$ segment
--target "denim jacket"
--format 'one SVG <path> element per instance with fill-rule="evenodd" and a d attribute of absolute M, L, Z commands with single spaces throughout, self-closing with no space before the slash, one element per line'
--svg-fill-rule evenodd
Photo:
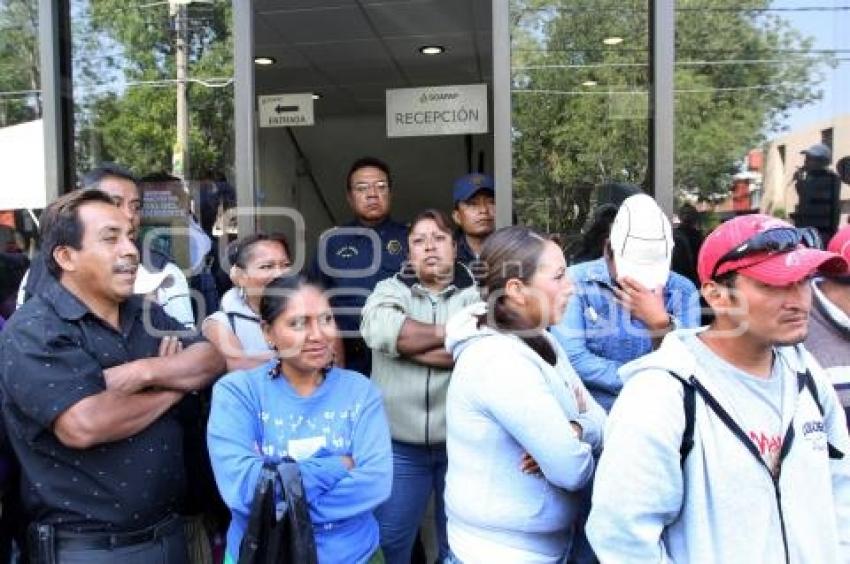
<path fill-rule="evenodd" d="M 595 400 L 608 411 L 623 385 L 617 371 L 624 364 L 652 351 L 652 340 L 643 322 L 631 317 L 627 311 L 616 302 L 611 279 L 605 257 L 571 266 L 569 270 L 575 286 L 575 295 L 571 297 L 562 321 L 551 331 L 566 352 L 572 365 Z M 699 295 L 693 283 L 681 275 L 671 272 L 663 291 L 666 308 L 677 327 L 697 327 L 700 319 Z"/>

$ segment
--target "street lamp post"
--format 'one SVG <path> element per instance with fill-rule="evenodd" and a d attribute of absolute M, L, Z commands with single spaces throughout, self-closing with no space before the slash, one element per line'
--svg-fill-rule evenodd
<path fill-rule="evenodd" d="M 176 83 L 176 114 L 177 118 L 176 129 L 176 139 L 173 150 L 172 163 L 173 174 L 185 180 L 189 172 L 189 126 L 188 93 L 188 2 L 184 0 L 169 0 L 169 6 L 170 14 L 174 21 L 175 35 Z"/>

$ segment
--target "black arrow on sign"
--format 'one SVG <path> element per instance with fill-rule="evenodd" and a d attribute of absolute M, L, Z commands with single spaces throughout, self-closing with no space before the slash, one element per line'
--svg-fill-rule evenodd
<path fill-rule="evenodd" d="M 278 105 L 274 108 L 276 113 L 298 112 L 300 108 L 296 105 L 284 106 Z"/>

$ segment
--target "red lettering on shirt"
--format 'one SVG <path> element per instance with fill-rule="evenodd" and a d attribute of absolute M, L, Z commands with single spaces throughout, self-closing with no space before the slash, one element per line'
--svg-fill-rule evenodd
<path fill-rule="evenodd" d="M 758 431 L 749 431 L 749 437 L 758 448 L 762 456 L 771 458 L 780 452 L 782 445 L 782 437 L 779 435 L 768 436 L 764 432 Z"/>

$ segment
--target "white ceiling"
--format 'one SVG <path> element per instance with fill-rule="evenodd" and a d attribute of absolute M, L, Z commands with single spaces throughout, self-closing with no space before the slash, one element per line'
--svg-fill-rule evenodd
<path fill-rule="evenodd" d="M 490 0 L 255 0 L 255 54 L 276 58 L 275 65 L 268 67 L 256 66 L 256 94 L 272 94 L 292 92 L 321 92 L 322 100 L 317 102 L 316 111 L 326 115 L 346 115 L 384 112 L 386 88 L 492 82 L 492 13 Z M 447 51 L 439 56 L 423 56 L 417 51 L 421 45 L 443 45 Z"/>

